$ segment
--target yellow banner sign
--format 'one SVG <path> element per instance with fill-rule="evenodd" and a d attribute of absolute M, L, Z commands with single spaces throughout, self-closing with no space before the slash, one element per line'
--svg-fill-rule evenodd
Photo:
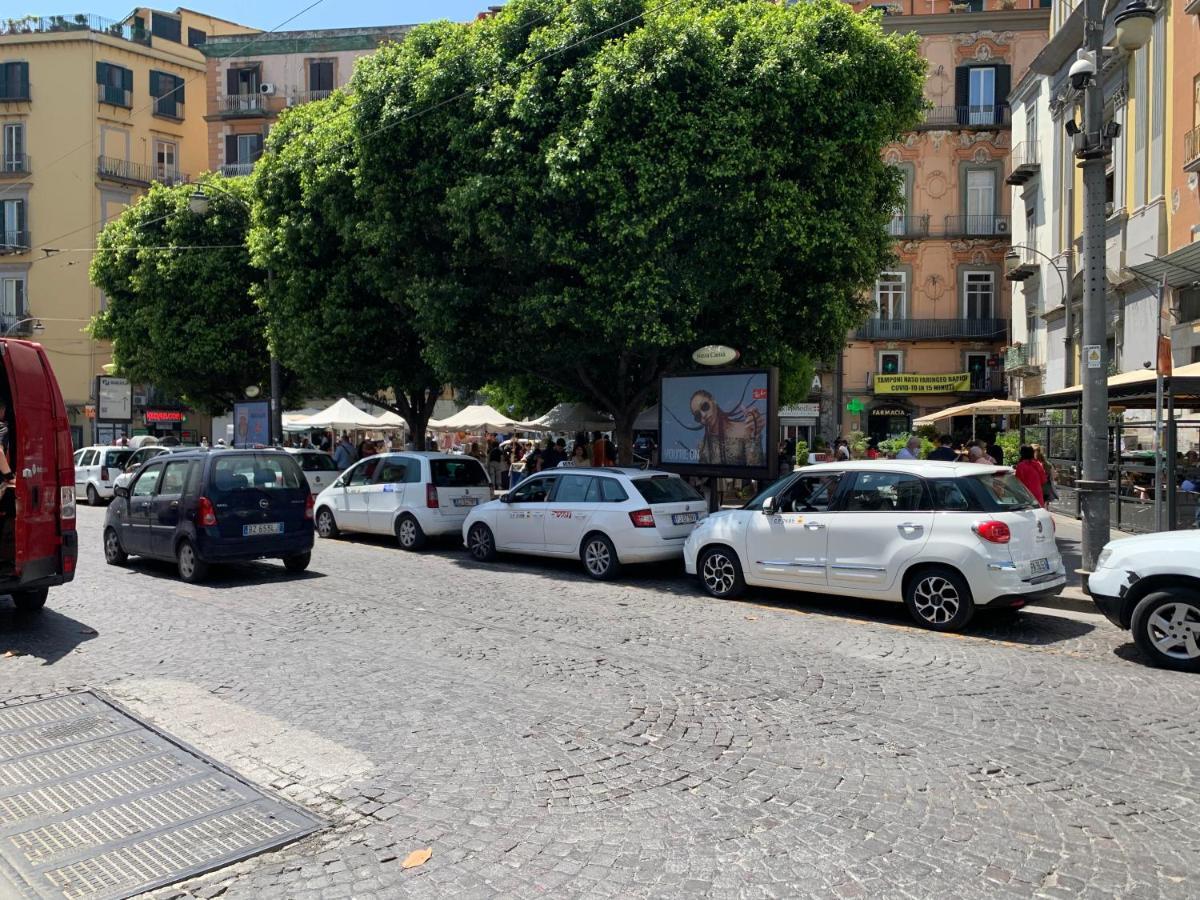
<path fill-rule="evenodd" d="M 878 374 L 873 377 L 874 394 L 915 394 L 919 393 L 932 394 L 949 393 L 970 390 L 970 372 L 942 374 L 900 374 L 890 375 Z"/>

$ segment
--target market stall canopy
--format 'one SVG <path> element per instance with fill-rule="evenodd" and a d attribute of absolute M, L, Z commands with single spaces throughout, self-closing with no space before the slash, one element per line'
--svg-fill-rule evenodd
<path fill-rule="evenodd" d="M 383 428 L 405 428 L 407 425 L 404 419 L 394 412 L 390 410 L 386 410 L 375 418 L 376 422 L 376 427 Z"/>
<path fill-rule="evenodd" d="M 565 402 L 558 404 L 547 413 L 532 421 L 557 432 L 594 431 L 611 431 L 614 426 L 614 419 L 596 410 L 588 404 Z"/>
<path fill-rule="evenodd" d="M 1019 401 L 1001 400 L 986 400 L 948 408 L 939 412 L 918 418 L 913 421 L 914 427 L 930 425 L 958 416 L 981 416 L 1016 415 L 1020 413 L 1021 405 Z"/>
<path fill-rule="evenodd" d="M 1117 406 L 1135 408 L 1154 409 L 1157 373 L 1152 369 L 1143 369 L 1110 376 L 1107 380 L 1110 407 Z M 1176 408 L 1193 408 L 1200 405 L 1200 362 L 1174 367 L 1171 375 L 1164 377 L 1164 393 L 1172 399 Z M 1077 385 L 1072 387 L 1023 399 L 1021 404 L 1026 412 L 1035 409 L 1072 408 L 1081 405 L 1082 387 Z"/>
<path fill-rule="evenodd" d="M 638 415 L 634 422 L 633 429 L 636 431 L 653 431 L 657 432 L 659 428 L 659 407 L 657 404 L 648 408 Z"/>
<path fill-rule="evenodd" d="M 310 416 L 318 412 L 315 408 L 307 408 L 299 410 L 291 411 L 283 413 L 282 420 L 284 430 L 289 431 L 302 431 L 308 429 L 307 421 Z"/>
<path fill-rule="evenodd" d="M 429 425 L 430 430 L 462 432 L 496 431 L 546 431 L 551 430 L 542 424 L 515 420 L 494 409 L 490 405 L 482 404 L 467 407 L 455 414 L 442 420 L 430 420 Z"/>
<path fill-rule="evenodd" d="M 303 422 L 304 428 L 328 428 L 348 430 L 353 429 L 366 429 L 379 428 L 380 424 L 376 417 L 358 408 L 343 397 L 327 408 L 306 418 Z"/>

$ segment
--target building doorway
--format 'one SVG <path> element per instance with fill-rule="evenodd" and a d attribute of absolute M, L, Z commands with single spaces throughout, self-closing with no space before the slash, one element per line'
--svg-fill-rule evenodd
<path fill-rule="evenodd" d="M 912 416 L 910 411 L 901 405 L 893 404 L 876 406 L 870 410 L 867 419 L 867 435 L 876 443 L 911 431 Z"/>

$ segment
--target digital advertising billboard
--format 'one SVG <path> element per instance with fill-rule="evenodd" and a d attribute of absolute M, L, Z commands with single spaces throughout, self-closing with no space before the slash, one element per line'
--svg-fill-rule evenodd
<path fill-rule="evenodd" d="M 253 447 L 257 445 L 266 446 L 269 442 L 269 403 L 264 401 L 238 403 L 234 404 L 234 426 L 233 443 L 235 447 Z"/>
<path fill-rule="evenodd" d="M 663 377 L 660 382 L 660 468 L 685 474 L 740 478 L 773 479 L 777 474 L 778 436 L 778 377 L 776 369 L 744 369 L 738 370 L 704 371 Z"/>

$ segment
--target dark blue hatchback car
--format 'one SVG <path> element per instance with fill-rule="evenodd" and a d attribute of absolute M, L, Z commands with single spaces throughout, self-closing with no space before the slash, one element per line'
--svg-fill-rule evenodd
<path fill-rule="evenodd" d="M 210 564 L 280 557 L 289 572 L 302 572 L 309 564 L 314 540 L 313 499 L 302 471 L 289 454 L 271 450 L 199 450 L 159 456 L 143 464 L 128 485 L 118 488 L 113 502 L 108 508 L 103 538 L 106 561 L 113 566 L 123 564 L 130 555 L 175 560 L 182 580 L 195 583 L 206 577 Z"/>

